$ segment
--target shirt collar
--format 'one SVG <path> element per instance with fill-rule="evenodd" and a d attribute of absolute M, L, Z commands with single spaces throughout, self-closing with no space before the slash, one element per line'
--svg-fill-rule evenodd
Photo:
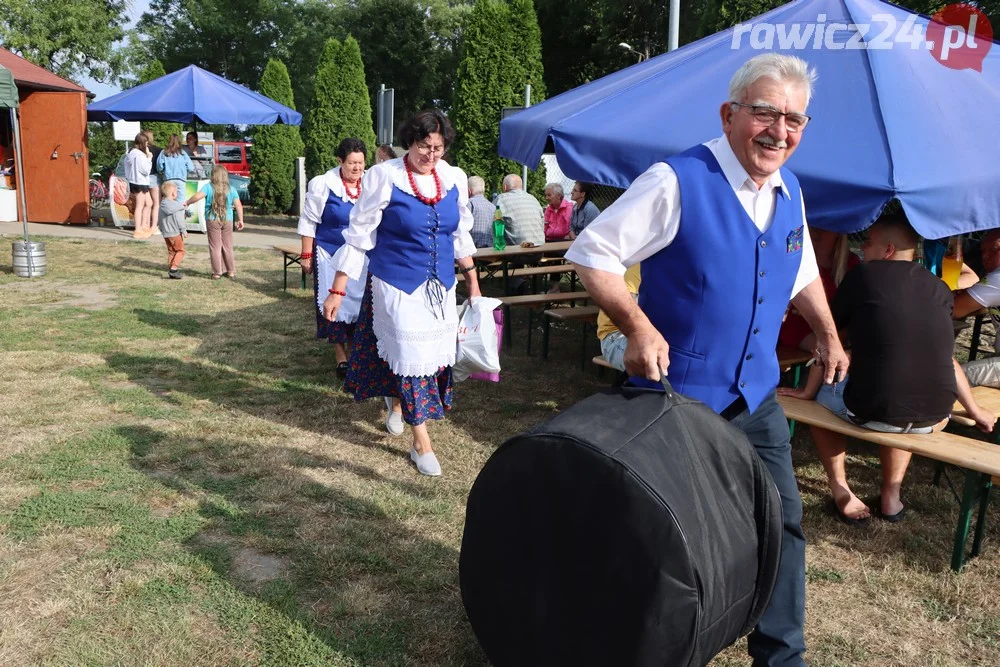
<path fill-rule="evenodd" d="M 759 190 L 737 158 L 731 146 L 727 137 L 723 135 L 705 144 L 710 150 L 718 162 L 726 179 L 735 192 L 745 187 L 754 192 Z M 767 189 L 779 189 L 787 199 L 791 197 L 778 170 L 770 176 L 760 190 Z"/>

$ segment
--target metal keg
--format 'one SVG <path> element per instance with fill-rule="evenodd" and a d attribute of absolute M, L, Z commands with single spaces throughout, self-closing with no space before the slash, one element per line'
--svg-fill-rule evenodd
<path fill-rule="evenodd" d="M 13 271 L 16 276 L 33 278 L 44 276 L 46 272 L 47 264 L 45 245 L 43 242 L 32 242 L 18 241 L 12 243 L 12 255 Z"/>

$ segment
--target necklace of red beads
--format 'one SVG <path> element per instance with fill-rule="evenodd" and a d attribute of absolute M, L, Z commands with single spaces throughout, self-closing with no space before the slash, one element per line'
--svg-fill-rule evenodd
<path fill-rule="evenodd" d="M 351 188 L 347 181 L 344 178 L 342 169 L 340 172 L 340 177 L 344 186 L 345 191 L 349 199 L 356 200 L 360 197 L 362 189 L 361 182 L 360 177 L 357 182 L 357 187 L 356 191 L 352 194 Z"/>
<path fill-rule="evenodd" d="M 404 159 L 404 164 L 411 189 L 415 197 L 422 202 L 430 206 L 434 206 L 443 198 L 441 181 L 436 171 L 436 168 L 432 168 L 431 173 L 434 179 L 436 192 L 433 198 L 427 197 L 422 194 L 419 189 L 407 155 Z"/>

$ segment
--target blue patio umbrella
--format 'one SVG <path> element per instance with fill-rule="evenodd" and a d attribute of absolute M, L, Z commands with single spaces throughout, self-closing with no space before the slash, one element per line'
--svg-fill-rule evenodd
<path fill-rule="evenodd" d="M 743 24 L 569 91 L 501 121 L 499 152 L 503 156 L 535 167 L 543 152 L 554 152 L 564 173 L 572 178 L 624 188 L 649 165 L 721 134 L 720 105 L 728 99 L 728 81 L 748 58 L 768 50 L 800 56 L 819 72 L 808 113 L 813 117 L 788 165 L 801 182 L 810 223 L 833 231 L 852 232 L 868 227 L 891 198 L 898 198 L 916 230 L 928 239 L 1000 226 L 1000 125 L 995 120 L 1000 104 L 1000 50 L 991 41 L 971 40 L 951 51 L 953 67 L 957 58 L 987 51 L 981 70 L 949 68 L 940 61 L 943 39 L 933 51 L 928 45 L 928 18 L 879 0 L 796 0 Z M 948 38 L 953 45 L 959 37 L 954 29 Z"/>
<path fill-rule="evenodd" d="M 282 123 L 292 125 L 301 125 L 302 115 L 294 110 L 262 95 L 194 65 L 190 66 L 88 105 L 88 121 L 148 120 L 187 123 L 250 125 Z"/>

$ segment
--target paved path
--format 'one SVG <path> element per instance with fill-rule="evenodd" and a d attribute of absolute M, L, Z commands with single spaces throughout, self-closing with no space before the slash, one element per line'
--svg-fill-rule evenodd
<path fill-rule="evenodd" d="M 245 219 L 246 225 L 243 231 L 234 233 L 234 247 L 269 248 L 274 245 L 292 244 L 297 245 L 299 241 L 294 218 L 289 218 L 285 221 L 272 218 L 257 218 L 250 216 Z M 153 236 L 145 240 L 133 240 L 131 229 L 117 228 L 113 226 L 103 226 L 33 223 L 28 223 L 29 237 L 33 239 L 42 236 L 99 239 L 113 241 L 131 241 L 137 243 L 154 243 L 162 246 L 163 242 L 161 236 Z M 23 239 L 23 224 L 19 222 L 0 222 L 0 236 L 11 242 Z M 207 235 L 192 231 L 184 243 L 190 246 L 207 246 Z"/>

